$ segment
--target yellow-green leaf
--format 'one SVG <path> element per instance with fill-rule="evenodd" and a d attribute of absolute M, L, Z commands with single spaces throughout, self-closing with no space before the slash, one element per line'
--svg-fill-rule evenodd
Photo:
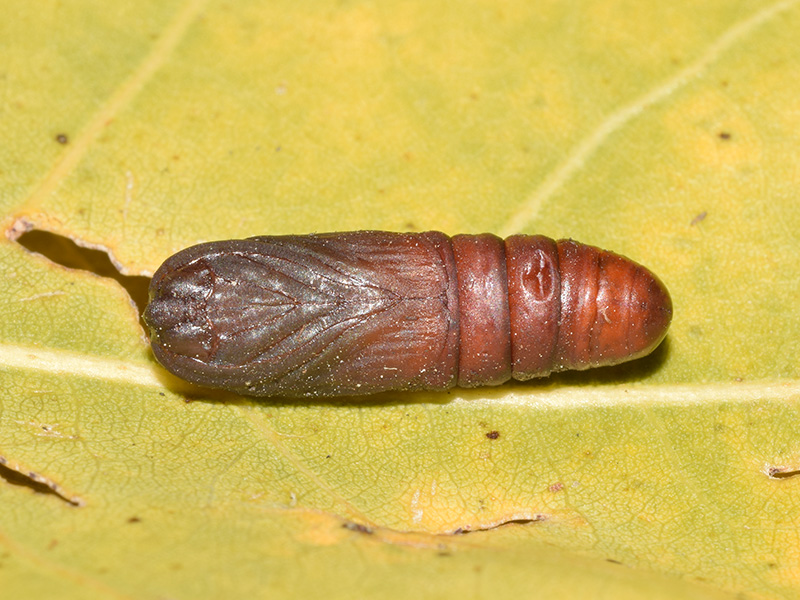
<path fill-rule="evenodd" d="M 4 597 L 117 598 L 670 598 L 797 598 L 800 568 L 800 379 L 800 205 L 796 200 L 800 159 L 800 1 L 582 1 L 353 2 L 8 0 L 0 6 L 0 219 L 0 390 L 0 584 Z M 631 365 L 485 389 L 310 402 L 249 399 L 200 391 L 167 375 L 152 359 L 135 302 L 142 281 L 111 277 L 67 242 L 105 251 L 126 276 L 150 275 L 170 253 L 196 242 L 230 237 L 372 228 L 458 232 L 536 233 L 576 239 L 626 254 L 656 271 L 672 291 L 676 318 L 666 342 L 654 355 Z M 31 229 L 50 232 L 34 244 Z"/>

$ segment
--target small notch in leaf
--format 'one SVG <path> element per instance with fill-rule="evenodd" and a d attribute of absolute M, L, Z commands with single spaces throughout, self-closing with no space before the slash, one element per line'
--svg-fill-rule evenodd
<path fill-rule="evenodd" d="M 114 265 L 106 252 L 81 246 L 66 237 L 46 231 L 32 228 L 30 224 L 20 223 L 9 233 L 9 237 L 30 252 L 38 254 L 57 264 L 70 269 L 87 271 L 101 277 L 108 277 L 118 282 L 128 293 L 141 314 L 147 304 L 149 277 L 123 275 Z"/>
<path fill-rule="evenodd" d="M 796 466 L 788 467 L 790 466 L 767 466 L 764 471 L 770 479 L 775 479 L 779 480 L 791 478 L 800 474 L 800 469 Z"/>
<path fill-rule="evenodd" d="M 516 525 L 526 525 L 547 520 L 547 515 L 541 514 L 537 514 L 526 517 L 510 518 L 510 519 L 475 527 L 468 525 L 457 529 L 452 532 L 453 535 L 461 535 L 481 531 L 486 531 Z"/>
<path fill-rule="evenodd" d="M 18 465 L 13 465 L 9 460 L 4 457 L 0 456 L 0 479 L 13 486 L 27 487 L 35 493 L 49 495 L 54 495 L 73 506 L 82 506 L 86 503 L 81 499 L 69 494 L 57 484 L 48 478 L 32 471 L 26 471 Z"/>

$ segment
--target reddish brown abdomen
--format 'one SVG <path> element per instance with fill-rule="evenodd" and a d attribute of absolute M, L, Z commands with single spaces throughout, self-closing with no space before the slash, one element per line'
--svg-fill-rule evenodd
<path fill-rule="evenodd" d="M 544 376 L 557 371 L 612 365 L 646 355 L 658 345 L 665 335 L 672 316 L 671 300 L 665 287 L 649 270 L 628 259 L 607 251 L 568 240 L 555 241 L 543 236 L 516 235 L 502 241 L 493 236 L 457 236 L 453 239 L 460 289 L 462 338 L 459 384 L 468 386 L 500 383 L 497 379 L 472 376 L 474 372 L 497 373 L 504 372 L 506 357 L 510 351 L 510 371 L 513 378 L 521 380 Z M 474 258 L 459 260 L 459 247 L 474 247 L 483 244 L 490 245 L 495 253 L 499 243 L 503 245 L 503 256 L 494 260 L 495 266 L 504 261 L 507 274 L 507 301 L 503 301 L 499 286 L 484 294 L 465 294 L 463 282 L 476 278 L 483 269 L 481 261 Z M 488 336 L 482 344 L 476 332 L 465 331 L 471 320 L 463 318 L 468 314 L 489 315 L 488 306 L 502 306 L 506 302 L 508 307 L 509 348 Z M 474 369 L 475 357 L 491 356 L 492 365 Z M 488 320 L 502 328 L 506 322 L 493 318 Z M 467 238 L 481 238 L 480 244 Z M 481 319 L 473 315 L 472 321 Z"/>

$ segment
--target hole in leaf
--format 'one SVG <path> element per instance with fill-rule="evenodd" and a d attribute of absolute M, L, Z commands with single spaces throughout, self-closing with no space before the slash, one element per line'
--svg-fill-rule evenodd
<path fill-rule="evenodd" d="M 141 315 L 147 303 L 150 278 L 142 276 L 125 276 L 114 266 L 106 252 L 82 247 L 66 237 L 42 230 L 32 229 L 21 234 L 16 241 L 30 252 L 38 253 L 53 262 L 67 268 L 87 271 L 99 276 L 111 278 L 118 282 L 128 293 Z"/>

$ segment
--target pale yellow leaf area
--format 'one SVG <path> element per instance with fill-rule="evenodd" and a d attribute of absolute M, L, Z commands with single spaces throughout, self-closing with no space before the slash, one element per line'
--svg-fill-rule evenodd
<path fill-rule="evenodd" d="M 4 598 L 456 598 L 799 598 L 800 592 L 800 206 L 800 0 L 768 1 L 377 1 L 5 0 L 0 6 L 0 330 L 0 585 Z M 197 390 L 167 375 L 153 360 L 135 305 L 118 282 L 85 270 L 68 268 L 23 247 L 18 236 L 33 227 L 106 251 L 122 273 L 149 276 L 170 253 L 199 241 L 255 235 L 361 229 L 521 232 L 573 238 L 626 254 L 657 272 L 672 291 L 676 317 L 666 342 L 654 355 L 633 365 L 493 388 L 307 403 L 248 399 Z"/>

